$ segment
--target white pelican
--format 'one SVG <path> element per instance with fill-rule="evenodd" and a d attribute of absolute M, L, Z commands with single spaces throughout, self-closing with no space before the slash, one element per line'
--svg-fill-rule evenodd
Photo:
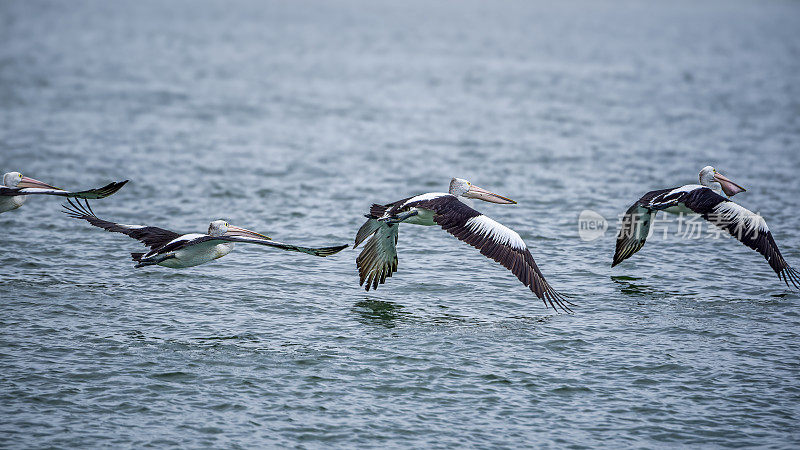
<path fill-rule="evenodd" d="M 73 218 L 85 220 L 94 226 L 113 232 L 122 233 L 140 241 L 151 249 L 146 253 L 131 253 L 132 258 L 136 263 L 136 268 L 152 265 L 159 265 L 170 268 L 185 268 L 203 264 L 222 257 L 231 252 L 236 242 L 250 243 L 279 248 L 284 250 L 300 252 L 322 257 L 334 254 L 347 247 L 347 245 L 319 248 L 307 248 L 273 241 L 268 237 L 258 233 L 231 225 L 221 219 L 210 223 L 207 234 L 195 233 L 182 235 L 168 230 L 150 226 L 120 224 L 100 219 L 95 215 L 87 201 L 84 201 L 85 206 L 68 200 L 69 206 L 63 205 L 68 215 Z"/>
<path fill-rule="evenodd" d="M 700 185 L 691 184 L 676 188 L 651 191 L 643 196 L 626 211 L 616 242 L 616 249 L 612 264 L 615 266 L 641 249 L 645 243 L 653 217 L 659 210 L 675 214 L 697 214 L 735 237 L 745 245 L 763 255 L 772 268 L 787 285 L 791 282 L 795 287 L 799 287 L 800 277 L 796 271 L 789 266 L 783 258 L 764 219 L 760 216 L 733 202 L 729 198 L 745 189 L 728 179 L 710 166 L 705 166 L 699 174 Z"/>
<path fill-rule="evenodd" d="M 112 195 L 129 181 L 113 182 L 103 187 L 84 191 L 72 192 L 54 187 L 37 180 L 24 176 L 18 172 L 10 172 L 3 175 L 3 184 L 0 188 L 0 213 L 10 211 L 21 207 L 25 202 L 28 195 L 52 195 L 66 197 L 74 197 L 88 199 L 97 199 L 106 197 Z"/>
<path fill-rule="evenodd" d="M 438 225 L 459 239 L 480 250 L 482 254 L 500 263 L 509 270 L 540 299 L 557 310 L 557 306 L 567 312 L 571 311 L 567 305 L 573 305 L 548 284 L 536 264 L 525 243 L 516 232 L 473 209 L 460 201 L 458 197 L 472 198 L 499 204 L 516 204 L 512 200 L 476 186 L 464 179 L 452 178 L 449 193 L 427 193 L 383 205 L 373 204 L 365 224 L 357 232 L 354 248 L 371 236 L 356 260 L 362 286 L 366 283 L 365 290 L 375 289 L 397 270 L 398 262 L 396 247 L 399 224 L 403 223 L 428 226 Z"/>

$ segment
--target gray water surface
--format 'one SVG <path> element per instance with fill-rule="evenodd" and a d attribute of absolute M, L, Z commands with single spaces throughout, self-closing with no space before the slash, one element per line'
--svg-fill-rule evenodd
<path fill-rule="evenodd" d="M 98 216 L 124 223 L 156 225 L 182 232 L 201 232 L 218 217 L 283 241 L 308 245 L 350 244 L 370 204 L 445 189 L 455 175 L 519 201 L 513 207 L 480 203 L 474 207 L 521 233 L 549 282 L 578 305 L 573 316 L 550 311 L 507 271 L 436 227 L 402 226 L 399 271 L 375 292 L 359 289 L 353 248 L 325 259 L 242 244 L 221 260 L 191 269 L 133 268 L 128 253 L 144 248 L 128 237 L 103 231 L 62 215 L 57 198 L 33 198 L 21 209 L 0 215 L 0 447 L 238 447 L 275 446 L 323 447 L 590 447 L 758 446 L 784 448 L 800 446 L 800 295 L 781 284 L 761 256 L 730 239 L 654 239 L 627 262 L 611 270 L 616 216 L 646 191 L 696 182 L 699 169 L 709 163 L 749 190 L 735 199 L 765 217 L 787 261 L 800 267 L 800 151 L 800 5 L 796 2 L 539 2 L 51 2 L 0 2 L 0 171 L 15 170 L 64 188 L 87 188 L 126 178 L 132 181 L 113 197 L 92 203 Z M 578 239 L 577 215 L 589 208 L 611 221 L 605 237 L 588 243 Z"/>

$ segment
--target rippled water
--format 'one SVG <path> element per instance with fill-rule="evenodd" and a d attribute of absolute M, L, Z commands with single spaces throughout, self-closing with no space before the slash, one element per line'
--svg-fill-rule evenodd
<path fill-rule="evenodd" d="M 548 280 L 578 304 L 574 315 L 554 314 L 503 269 L 437 228 L 403 226 L 399 239 L 400 271 L 374 293 L 359 289 L 352 248 L 326 259 L 242 245 L 222 260 L 192 269 L 132 268 L 128 253 L 142 248 L 136 242 L 65 217 L 56 198 L 32 198 L 22 209 L 1 215 L 0 434 L 4 446 L 332 446 L 659 446 L 709 445 L 790 447 L 800 445 L 799 295 L 780 284 L 761 256 L 731 240 L 655 240 L 619 268 L 610 269 L 616 216 L 646 191 L 694 182 L 701 167 L 710 163 L 749 190 L 735 199 L 765 216 L 788 262 L 800 267 L 800 182 L 800 6 L 797 2 L 643 3 L 422 2 L 231 2 L 18 2 L 0 2 L 0 171 L 16 170 L 58 186 L 84 188 L 122 179 L 133 180 L 122 191 L 93 205 L 99 216 L 126 223 L 146 223 L 185 232 L 202 230 L 219 217 L 285 241 L 319 246 L 351 242 L 369 204 L 447 188 L 450 177 L 460 176 L 519 201 L 519 206 L 475 205 L 523 235 Z M 578 239 L 577 216 L 588 208 L 609 218 L 612 229 L 593 243 Z"/>

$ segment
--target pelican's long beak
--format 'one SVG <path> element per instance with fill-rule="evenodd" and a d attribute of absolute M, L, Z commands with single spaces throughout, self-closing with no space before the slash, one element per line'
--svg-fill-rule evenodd
<path fill-rule="evenodd" d="M 737 193 L 746 191 L 747 190 L 740 186 L 721 174 L 715 171 L 714 176 L 715 181 L 719 182 L 725 194 L 731 197 Z"/>
<path fill-rule="evenodd" d="M 16 187 L 21 188 L 36 188 L 51 189 L 60 190 L 62 189 L 47 184 L 38 180 L 31 178 L 23 176 L 21 180 Z"/>
<path fill-rule="evenodd" d="M 465 197 L 478 199 L 489 202 L 501 204 L 516 204 L 517 202 L 508 198 L 494 193 L 487 190 L 474 185 L 470 185 L 470 189 L 462 195 Z"/>
<path fill-rule="evenodd" d="M 242 237 L 271 240 L 271 238 L 256 232 L 242 228 L 234 226 L 228 226 L 228 230 L 225 234 L 229 236 Z"/>

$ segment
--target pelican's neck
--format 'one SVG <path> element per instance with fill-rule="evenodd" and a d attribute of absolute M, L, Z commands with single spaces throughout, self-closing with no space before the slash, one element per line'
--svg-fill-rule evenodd
<path fill-rule="evenodd" d="M 728 198 L 728 196 L 723 192 L 721 184 L 718 182 L 702 182 L 703 186 L 707 187 L 717 194 L 725 197 Z"/>

